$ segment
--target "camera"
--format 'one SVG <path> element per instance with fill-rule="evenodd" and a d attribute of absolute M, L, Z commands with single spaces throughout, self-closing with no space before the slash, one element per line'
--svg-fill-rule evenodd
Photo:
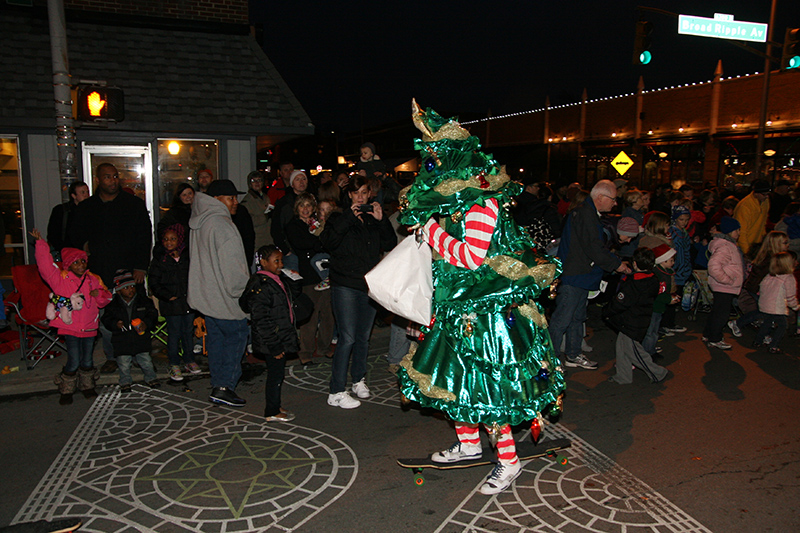
<path fill-rule="evenodd" d="M 364 204 L 357 206 L 357 210 L 361 213 L 368 213 L 373 212 L 374 208 L 372 204 Z"/>

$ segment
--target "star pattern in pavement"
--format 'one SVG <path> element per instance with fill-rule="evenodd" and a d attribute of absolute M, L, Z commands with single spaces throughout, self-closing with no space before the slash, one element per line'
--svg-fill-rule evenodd
<path fill-rule="evenodd" d="M 237 433 L 227 441 L 184 453 L 177 467 L 163 471 L 156 475 L 138 478 L 139 481 L 157 481 L 163 490 L 171 492 L 175 501 L 201 506 L 218 504 L 222 499 L 235 518 L 239 518 L 248 501 L 255 495 L 271 491 L 284 491 L 296 488 L 292 478 L 297 470 L 330 460 L 330 458 L 294 457 L 287 452 L 287 444 L 281 443 L 259 444 L 243 440 Z"/>

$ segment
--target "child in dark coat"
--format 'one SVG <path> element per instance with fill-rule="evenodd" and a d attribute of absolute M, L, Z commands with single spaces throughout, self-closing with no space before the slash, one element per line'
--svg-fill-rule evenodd
<path fill-rule="evenodd" d="M 170 379 L 174 381 L 183 381 L 183 371 L 198 375 L 201 371 L 193 356 L 193 328 L 194 314 L 187 302 L 189 271 L 189 255 L 185 242 L 185 228 L 180 224 L 175 224 L 165 229 L 161 240 L 164 247 L 156 252 L 150 266 L 148 283 L 153 295 L 159 300 L 159 311 L 166 321 L 168 337 L 167 342 L 167 353 L 170 366 Z M 181 343 L 183 350 L 181 354 Z"/>
<path fill-rule="evenodd" d="M 120 386 L 123 393 L 131 391 L 132 380 L 130 370 L 132 360 L 134 356 L 144 375 L 145 383 L 153 389 L 159 385 L 150 354 L 152 337 L 150 332 L 155 325 L 159 314 L 151 299 L 144 295 L 138 294 L 132 271 L 127 269 L 116 270 L 114 278 L 115 294 L 112 300 L 108 305 L 101 320 L 108 330 L 112 332 L 111 340 L 118 365 Z"/>
<path fill-rule="evenodd" d="M 641 344 L 644 339 L 651 321 L 655 299 L 659 294 L 667 289 L 656 277 L 652 270 L 655 265 L 655 257 L 652 250 L 640 247 L 633 254 L 633 273 L 625 276 L 619 291 L 614 299 L 609 302 L 603 314 L 608 323 L 619 331 L 616 343 L 616 375 L 609 380 L 622 384 L 631 384 L 633 376 L 632 367 L 643 369 L 653 383 L 662 382 L 667 376 L 668 370 L 654 363 L 650 355 Z"/>
<path fill-rule="evenodd" d="M 276 245 L 268 245 L 260 248 L 257 253 L 260 269 L 250 279 L 244 292 L 239 301 L 242 310 L 251 315 L 251 332 L 254 357 L 265 360 L 267 369 L 265 392 L 266 399 L 265 416 L 267 422 L 278 421 L 287 422 L 294 419 L 294 415 L 281 407 L 281 387 L 284 379 L 286 355 L 299 351 L 299 341 L 295 325 L 295 318 L 293 310 L 293 300 L 301 291 L 300 287 L 280 273 L 283 268 L 283 254 Z"/>

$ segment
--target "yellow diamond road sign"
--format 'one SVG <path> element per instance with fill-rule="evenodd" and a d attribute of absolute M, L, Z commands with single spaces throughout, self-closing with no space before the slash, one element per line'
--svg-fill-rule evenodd
<path fill-rule="evenodd" d="M 627 154 L 622 150 L 612 161 L 611 163 L 616 170 L 620 175 L 624 175 L 632 166 L 633 162 Z"/>

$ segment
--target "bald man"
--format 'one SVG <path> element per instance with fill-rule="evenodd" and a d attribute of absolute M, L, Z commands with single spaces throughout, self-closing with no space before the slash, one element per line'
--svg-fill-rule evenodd
<path fill-rule="evenodd" d="M 600 282 L 606 272 L 630 273 L 630 268 L 603 246 L 603 230 L 600 214 L 611 211 L 617 201 L 617 187 L 610 180 L 601 180 L 594 186 L 585 203 L 567 214 L 557 255 L 562 260 L 563 270 L 556 300 L 556 307 L 550 322 L 549 331 L 555 349 L 561 344 L 561 339 L 566 333 L 564 356 L 565 366 L 595 370 L 598 365 L 580 352 L 589 292 L 599 289 Z"/>

